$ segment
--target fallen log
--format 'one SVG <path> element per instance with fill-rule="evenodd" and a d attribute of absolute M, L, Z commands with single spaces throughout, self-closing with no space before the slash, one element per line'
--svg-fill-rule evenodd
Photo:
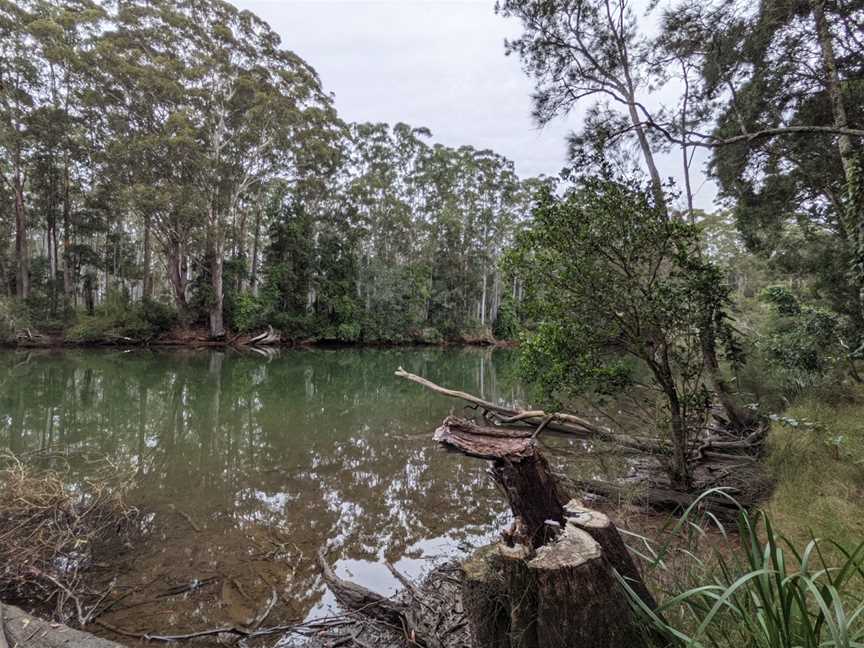
<path fill-rule="evenodd" d="M 410 373 L 399 367 L 395 373 L 396 376 L 418 384 L 436 393 L 461 400 L 481 409 L 487 417 L 500 426 L 515 425 L 525 425 L 537 428 L 542 425 L 548 429 L 585 438 L 593 438 L 622 447 L 655 454 L 669 454 L 670 450 L 667 444 L 658 439 L 637 437 L 613 432 L 607 428 L 600 426 L 574 414 L 556 412 L 550 413 L 540 410 L 519 410 L 502 406 L 462 391 L 445 388 L 415 374 Z"/>
<path fill-rule="evenodd" d="M 631 502 L 647 506 L 653 509 L 673 513 L 681 513 L 701 497 L 701 492 L 687 493 L 667 488 L 652 486 L 634 488 L 609 482 L 594 480 L 576 480 L 571 483 L 574 487 L 588 494 L 595 495 L 609 500 Z M 700 509 L 709 511 L 723 521 L 736 520 L 742 506 L 730 498 L 719 495 L 710 495 L 700 498 Z M 730 496 L 735 494 L 735 489 L 729 489 Z"/>
<path fill-rule="evenodd" d="M 247 345 L 254 346 L 265 346 L 277 343 L 281 341 L 281 336 L 273 329 L 272 325 L 268 325 L 267 331 L 258 335 L 254 336 L 248 340 Z"/>
<path fill-rule="evenodd" d="M 318 562 L 323 578 L 334 595 L 341 604 L 349 609 L 362 612 L 366 615 L 391 625 L 400 626 L 403 620 L 405 609 L 402 605 L 366 588 L 337 576 L 326 560 L 323 546 L 318 553 Z"/>

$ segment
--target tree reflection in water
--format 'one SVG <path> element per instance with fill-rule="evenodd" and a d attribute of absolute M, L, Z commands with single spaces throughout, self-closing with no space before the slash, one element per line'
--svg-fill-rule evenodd
<path fill-rule="evenodd" d="M 439 382 L 506 402 L 521 401 L 522 393 L 512 377 L 510 352 L 473 349 L 447 350 L 315 350 L 283 350 L 273 360 L 231 351 L 175 352 L 128 351 L 0 352 L 0 444 L 16 452 L 59 446 L 107 457 L 136 471 L 131 499 L 153 522 L 147 543 L 101 567 L 104 583 L 119 571 L 118 592 L 129 593 L 105 619 L 132 630 L 174 627 L 186 629 L 247 621 L 275 588 L 281 599 L 269 622 L 282 622 L 321 612 L 328 604 L 313 559 L 319 546 L 327 544 L 342 571 L 369 586 L 385 590 L 392 584 L 384 560 L 416 575 L 431 554 L 450 552 L 466 542 L 475 543 L 502 523 L 504 504 L 486 477 L 483 463 L 444 453 L 431 442 L 431 431 L 457 404 L 393 377 L 398 365 Z M 179 595 L 164 596 L 174 587 L 211 578 L 205 587 Z M 88 462 L 74 458 L 73 471 L 85 479 Z"/>

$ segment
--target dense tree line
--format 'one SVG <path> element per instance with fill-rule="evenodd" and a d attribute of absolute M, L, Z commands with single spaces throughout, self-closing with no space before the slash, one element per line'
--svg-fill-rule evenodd
<path fill-rule="evenodd" d="M 102 317 L 77 331 L 80 337 L 99 336 L 105 327 L 144 332 L 174 320 L 169 303 L 184 324 L 207 323 L 211 337 L 272 323 L 294 335 L 350 340 L 433 339 L 492 330 L 517 287 L 503 284 L 496 260 L 528 213 L 533 182 L 517 178 L 512 163 L 490 151 L 430 145 L 428 131 L 401 125 L 343 124 L 312 66 L 281 46 L 279 37 L 259 18 L 219 0 L 5 1 L 0 3 L 0 291 L 16 298 L 18 319 L 69 326 L 81 312 Z"/>

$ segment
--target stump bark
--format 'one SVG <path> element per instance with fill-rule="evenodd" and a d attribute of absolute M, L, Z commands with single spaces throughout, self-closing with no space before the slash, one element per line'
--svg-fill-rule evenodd
<path fill-rule="evenodd" d="M 600 545 L 586 532 L 569 524 L 562 537 L 555 542 L 540 548 L 536 556 L 528 565 L 536 586 L 536 622 L 537 644 L 546 648 L 629 648 L 641 645 L 640 634 L 628 601 Z"/>
<path fill-rule="evenodd" d="M 566 502 L 534 438 L 503 434 L 498 430 L 449 416 L 435 432 L 434 440 L 463 454 L 491 461 L 491 474 L 505 495 L 515 518 L 513 526 L 503 534 L 495 552 L 486 547 L 463 564 L 463 602 L 474 645 L 478 648 L 633 648 L 644 644 L 626 592 L 617 575 L 627 578 L 631 587 L 652 610 L 656 605 L 614 524 L 604 514 L 584 508 L 578 501 Z"/>
<path fill-rule="evenodd" d="M 577 500 L 573 500 L 565 506 L 565 515 L 568 521 L 568 529 L 572 526 L 585 532 L 593 538 L 601 547 L 606 558 L 614 569 L 626 580 L 631 588 L 648 607 L 652 610 L 656 608 L 656 601 L 646 586 L 637 567 L 620 534 L 614 524 L 608 516 L 600 512 L 585 508 Z"/>
<path fill-rule="evenodd" d="M 586 531 L 569 522 L 559 537 L 533 552 L 523 545 L 509 546 L 504 542 L 482 549 L 463 564 L 463 601 L 474 647 L 479 648 L 634 648 L 645 644 L 625 592 L 617 578 L 612 564 L 601 544 Z M 644 586 L 635 570 L 639 583 Z M 574 501 L 568 508 L 577 506 Z"/>

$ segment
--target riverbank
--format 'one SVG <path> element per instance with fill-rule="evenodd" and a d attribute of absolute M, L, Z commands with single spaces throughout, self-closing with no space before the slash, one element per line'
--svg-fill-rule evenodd
<path fill-rule="evenodd" d="M 517 340 L 500 340 L 488 335 L 464 335 L 447 339 L 433 340 L 419 336 L 408 336 L 403 340 L 366 340 L 350 341 L 316 338 L 294 338 L 284 337 L 271 329 L 262 332 L 228 333 L 222 338 L 211 338 L 204 327 L 176 328 L 154 337 L 138 338 L 115 334 L 83 338 L 69 337 L 63 332 L 26 329 L 17 333 L 13 339 L 0 340 L 0 348 L 17 349 L 142 347 L 165 348 L 223 348 L 227 347 L 264 349 L 269 348 L 300 348 L 304 347 L 347 348 L 460 347 L 516 348 L 519 344 Z M 263 336 L 265 340 L 257 340 Z"/>

